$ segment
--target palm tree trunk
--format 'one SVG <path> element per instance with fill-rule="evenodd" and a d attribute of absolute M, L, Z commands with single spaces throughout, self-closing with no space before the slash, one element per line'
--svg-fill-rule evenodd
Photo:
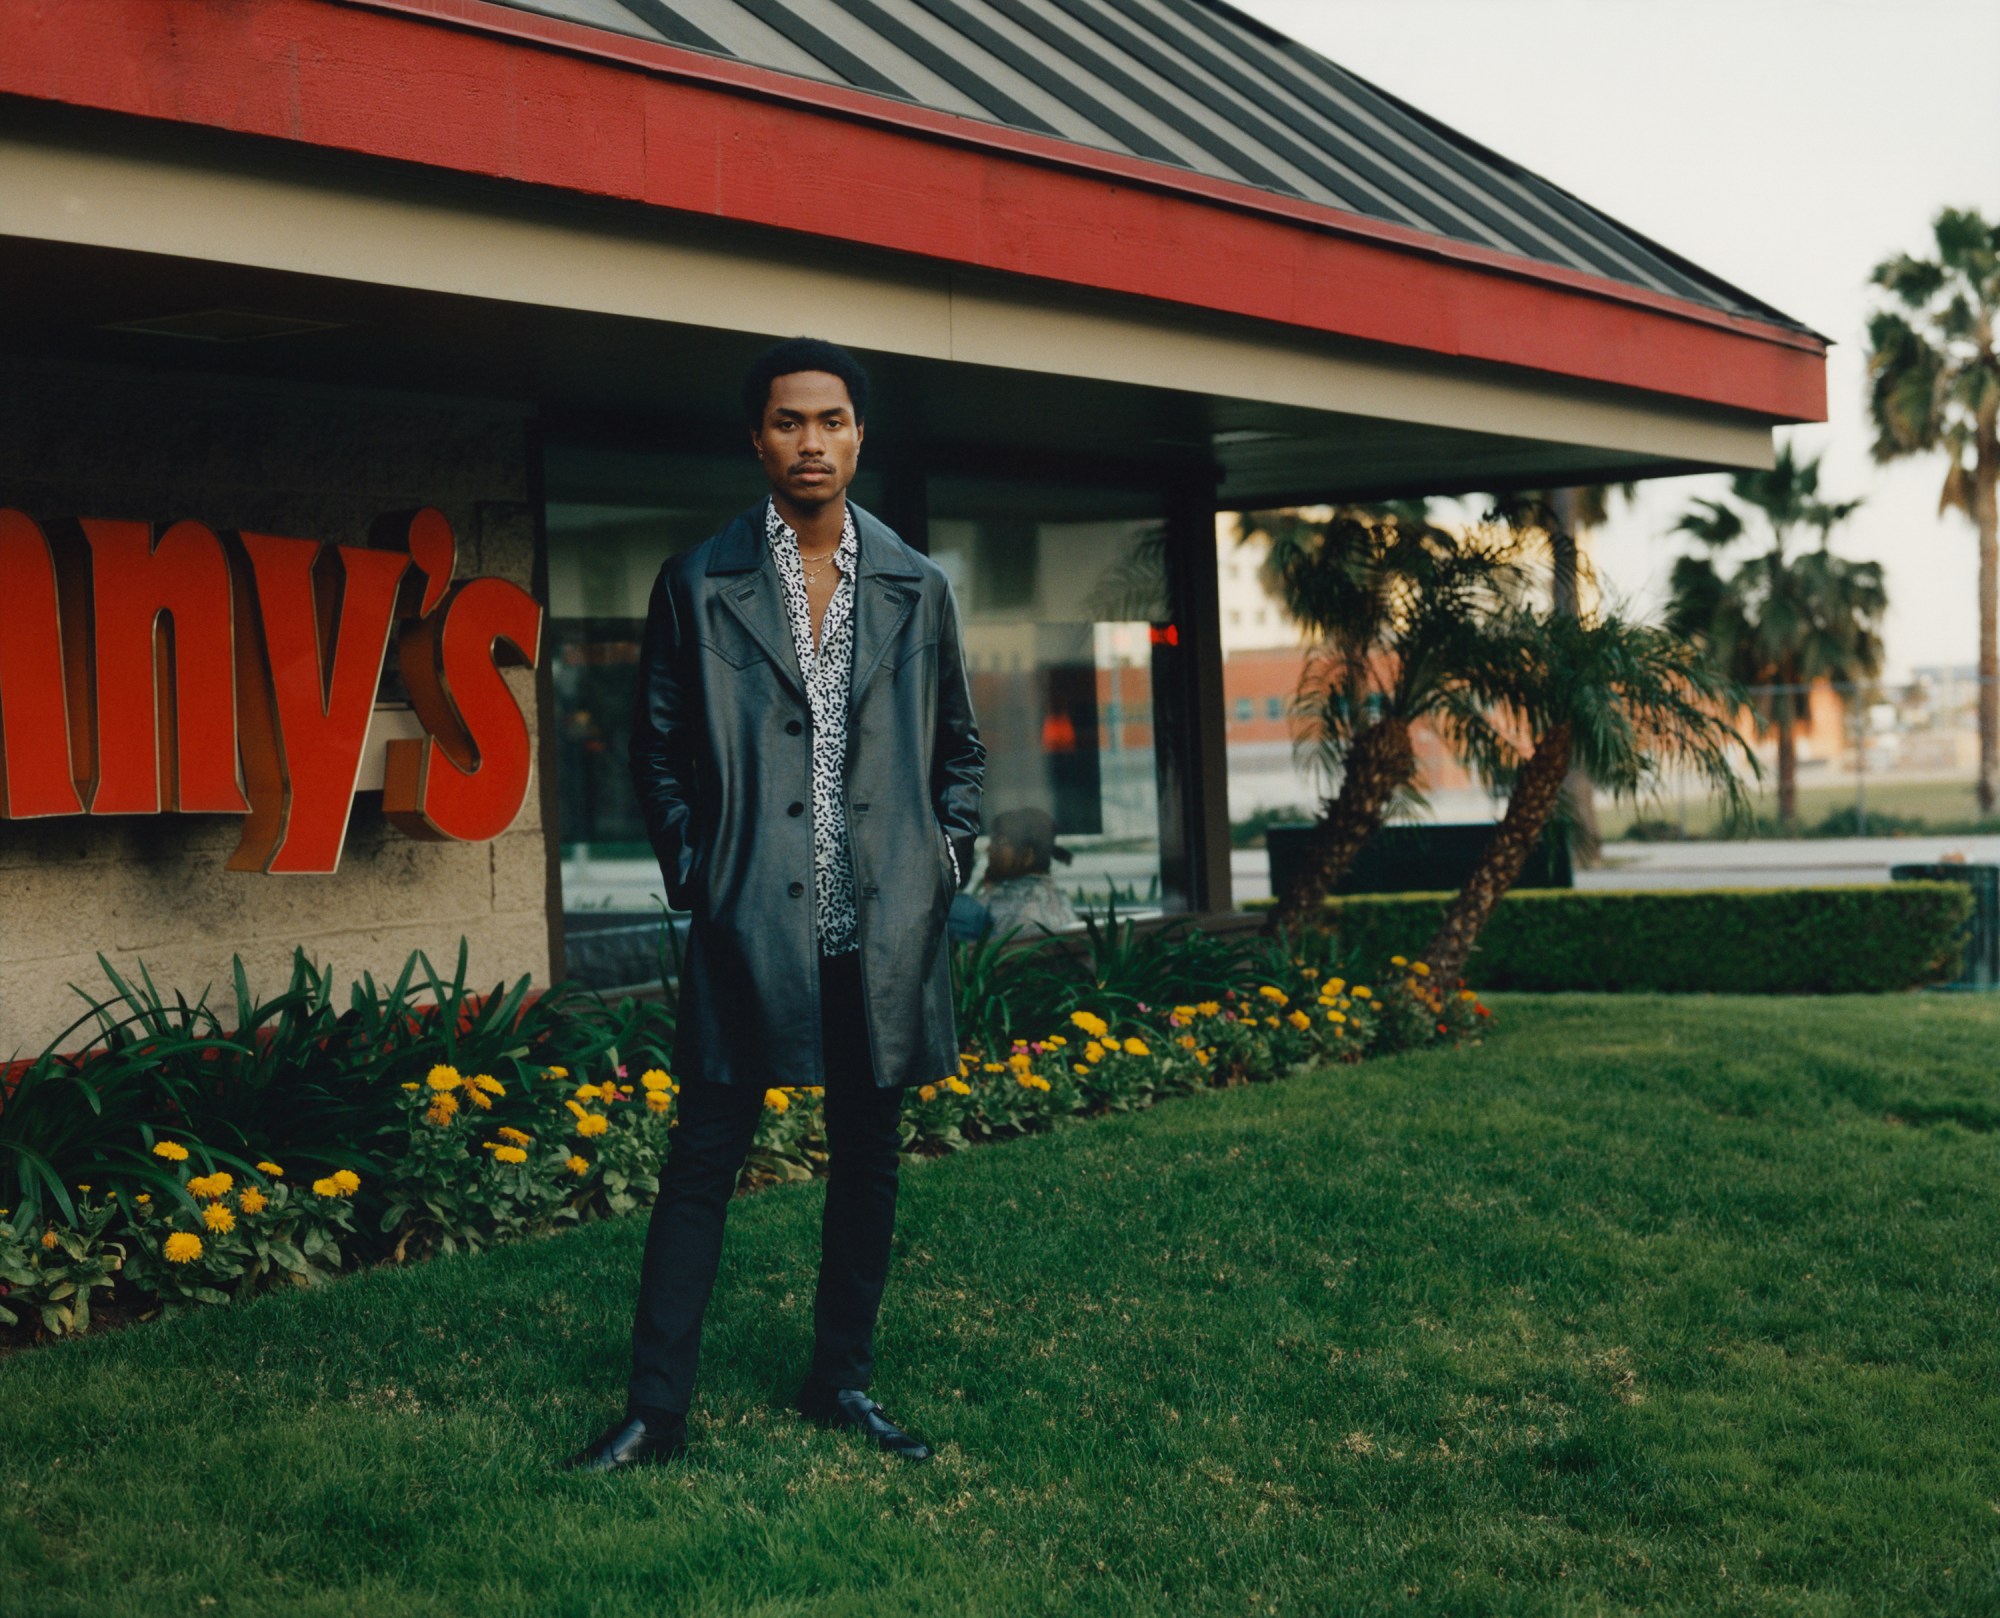
<path fill-rule="evenodd" d="M 1561 796 L 1572 753 L 1572 729 L 1566 722 L 1551 728 L 1540 740 L 1516 780 L 1505 813 L 1468 881 L 1454 901 L 1422 954 L 1435 987 L 1446 991 L 1460 982 L 1467 959 L 1496 905 L 1516 880 L 1543 833 Z"/>
<path fill-rule="evenodd" d="M 1979 771 L 1977 791 L 1980 814 L 1993 814 L 2000 785 L 2000 508 L 2000 497 L 1996 497 L 1996 482 L 2000 482 L 2000 443 L 1996 441 L 1990 406 L 1977 439 L 1972 512 L 1978 532 L 1979 562 Z"/>
<path fill-rule="evenodd" d="M 1776 707 L 1776 728 L 1778 819 L 1781 832 L 1789 835 L 1796 830 L 1797 810 L 1797 780 L 1795 719 L 1792 708 L 1793 696 L 1787 691 L 1779 696 Z"/>
<path fill-rule="evenodd" d="M 1289 891 L 1279 896 L 1262 929 L 1266 937 L 1299 926 L 1341 879 L 1367 841 L 1380 828 L 1394 793 L 1415 775 L 1415 756 L 1406 721 L 1394 718 L 1381 720 L 1357 738 L 1347 753 L 1340 790 L 1315 826 Z"/>

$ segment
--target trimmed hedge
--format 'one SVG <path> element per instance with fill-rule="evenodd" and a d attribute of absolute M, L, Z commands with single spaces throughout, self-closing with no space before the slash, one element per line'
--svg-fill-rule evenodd
<path fill-rule="evenodd" d="M 1846 887 L 1615 892 L 1523 892 L 1508 895 L 1498 907 L 1467 970 L 1467 982 L 1480 990 L 1717 992 L 1774 994 L 1886 992 L 1955 978 L 1973 897 L 1966 886 L 1951 882 L 1904 882 Z M 1343 961 L 1360 970 L 1432 936 L 1452 894 L 1358 895 L 1327 901 Z"/>

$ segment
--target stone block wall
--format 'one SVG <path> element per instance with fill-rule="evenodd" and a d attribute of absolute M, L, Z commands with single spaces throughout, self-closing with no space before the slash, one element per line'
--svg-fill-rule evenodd
<path fill-rule="evenodd" d="M 465 937 L 475 984 L 548 976 L 547 869 L 537 780 L 513 826 L 490 844 L 420 843 L 385 822 L 378 792 L 358 795 L 337 874 L 280 877 L 225 870 L 241 828 L 236 816 L 89 816 L 0 823 L 0 1062 L 38 1050 L 87 1009 L 70 985 L 95 993 L 107 987 L 98 953 L 125 972 L 143 962 L 162 991 L 229 998 L 231 955 L 240 955 L 260 996 L 282 988 L 296 947 L 347 979 L 368 971 L 393 979 L 412 950 L 422 949 L 447 974 Z M 78 517 L 198 520 L 210 526 L 361 545 L 381 513 L 434 504 L 450 518 L 459 540 L 458 575 L 495 574 L 532 588 L 537 526 L 531 505 L 528 426 L 520 413 L 420 398 L 192 376 L 14 366 L 0 395 L 0 506 L 17 506 L 43 522 Z M 533 670 L 506 675 L 538 741 Z"/>

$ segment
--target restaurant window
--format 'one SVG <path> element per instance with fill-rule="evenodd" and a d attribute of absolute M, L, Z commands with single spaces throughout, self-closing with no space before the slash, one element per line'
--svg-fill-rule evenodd
<path fill-rule="evenodd" d="M 1153 724 L 1156 669 L 1167 634 L 1163 503 L 1158 491 L 934 476 L 928 481 L 928 550 L 952 581 L 960 612 L 973 704 L 988 755 L 983 796 L 984 829 L 968 890 L 976 897 L 994 897 L 990 833 L 1001 816 L 1046 815 L 1069 862 L 1055 861 L 1048 872 L 1075 914 L 1102 910 L 1115 897 L 1120 913 L 1161 908 L 1160 765 Z"/>
<path fill-rule="evenodd" d="M 628 742 L 639 653 L 651 588 L 663 561 L 702 542 L 764 493 L 763 477 L 751 456 L 694 456 L 552 443 L 544 455 L 544 492 L 549 571 L 548 645 L 554 695 L 559 844 L 568 975 L 601 988 L 646 983 L 656 972 L 664 889 L 628 775 Z M 854 497 L 867 506 L 879 495 L 878 480 L 863 475 L 854 482 Z"/>

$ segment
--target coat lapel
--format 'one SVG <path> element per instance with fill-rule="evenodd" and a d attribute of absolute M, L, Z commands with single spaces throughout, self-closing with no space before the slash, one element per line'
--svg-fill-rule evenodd
<path fill-rule="evenodd" d="M 763 503 L 733 521 L 719 537 L 707 570 L 710 575 L 736 575 L 718 580 L 717 589 L 721 604 L 736 618 L 764 652 L 787 685 L 803 700 L 805 688 L 775 567 L 763 539 Z"/>
<path fill-rule="evenodd" d="M 867 684 L 914 609 L 918 596 L 916 581 L 922 576 L 914 554 L 886 525 L 850 501 L 855 517 L 858 555 L 854 617 L 853 665 L 849 693 L 849 711 L 857 709 Z"/>

